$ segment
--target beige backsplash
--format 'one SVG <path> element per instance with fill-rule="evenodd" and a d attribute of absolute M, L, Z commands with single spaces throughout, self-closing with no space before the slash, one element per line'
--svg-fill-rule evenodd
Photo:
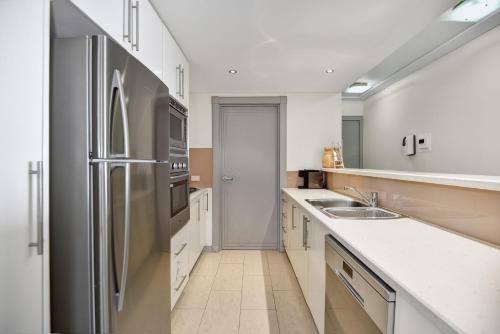
<path fill-rule="evenodd" d="M 190 148 L 189 152 L 190 174 L 190 180 L 192 175 L 200 176 L 200 181 L 190 181 L 190 184 L 193 187 L 203 188 L 207 187 L 212 188 L 213 168 L 213 148 Z"/>
<path fill-rule="evenodd" d="M 363 192 L 377 191 L 379 195 L 379 205 L 417 219 L 426 222 L 493 244 L 500 246 L 500 192 L 473 189 L 424 183 L 343 174 L 327 173 L 328 189 L 352 196 L 357 196 L 352 192 L 343 190 L 344 185 L 353 186 Z"/>

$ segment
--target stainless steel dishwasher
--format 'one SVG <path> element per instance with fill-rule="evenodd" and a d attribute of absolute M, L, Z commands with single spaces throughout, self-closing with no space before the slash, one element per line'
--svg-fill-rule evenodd
<path fill-rule="evenodd" d="M 336 240 L 327 234 L 325 252 L 326 266 L 325 321 L 325 334 L 371 334 L 379 333 L 390 334 L 394 333 L 394 319 L 396 294 L 392 289 Z"/>

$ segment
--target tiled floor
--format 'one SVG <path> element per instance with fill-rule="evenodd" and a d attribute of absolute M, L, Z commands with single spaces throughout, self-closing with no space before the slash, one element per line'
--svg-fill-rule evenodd
<path fill-rule="evenodd" d="M 277 334 L 317 334 L 316 329 L 287 257 L 284 253 L 273 251 L 235 250 L 202 254 L 190 277 L 189 281 L 172 314 L 172 334 Z"/>

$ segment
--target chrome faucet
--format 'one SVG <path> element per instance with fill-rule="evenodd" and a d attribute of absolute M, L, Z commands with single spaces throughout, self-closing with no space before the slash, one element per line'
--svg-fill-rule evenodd
<path fill-rule="evenodd" d="M 350 190 L 355 192 L 371 207 L 377 207 L 378 205 L 378 192 L 370 192 L 370 198 L 369 198 L 359 191 L 354 187 L 348 186 L 344 186 L 344 190 Z"/>

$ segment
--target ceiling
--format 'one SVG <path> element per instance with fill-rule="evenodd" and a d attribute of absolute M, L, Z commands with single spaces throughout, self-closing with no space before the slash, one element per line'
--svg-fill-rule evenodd
<path fill-rule="evenodd" d="M 348 0 L 316 0 L 310 1 L 288 0 L 151 0 L 170 31 L 190 61 L 190 91 L 195 92 L 230 93 L 305 92 L 341 92 L 351 83 L 369 71 L 457 2 L 457 0 Z M 235 76 L 228 73 L 228 69 L 238 69 Z M 329 67 L 336 70 L 331 74 L 324 73 Z"/>

